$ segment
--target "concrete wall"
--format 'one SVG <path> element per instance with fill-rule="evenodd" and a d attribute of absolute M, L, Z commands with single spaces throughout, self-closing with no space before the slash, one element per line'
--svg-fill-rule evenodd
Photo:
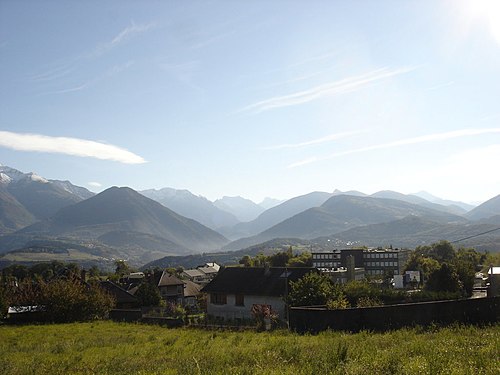
<path fill-rule="evenodd" d="M 271 305 L 271 309 L 277 312 L 280 319 L 284 319 L 285 313 L 285 305 L 282 297 L 262 296 L 258 296 L 244 295 L 244 306 L 235 306 L 235 294 L 227 294 L 227 303 L 222 305 L 215 304 L 211 303 L 210 298 L 207 308 L 207 313 L 214 317 L 224 318 L 224 320 L 249 319 L 252 319 L 251 309 L 254 304 L 260 304 Z"/>
<path fill-rule="evenodd" d="M 439 301 L 366 308 L 356 308 L 341 310 L 328 310 L 323 307 L 315 307 L 304 308 L 296 307 L 290 309 L 290 329 L 300 332 L 317 332 L 328 329 L 347 331 L 354 331 L 367 330 L 382 331 L 409 326 L 421 325 L 425 326 L 432 323 L 441 324 L 450 324 L 455 322 L 473 324 L 495 323 L 500 320 L 500 297 L 493 298 L 482 298 L 463 300 Z"/>

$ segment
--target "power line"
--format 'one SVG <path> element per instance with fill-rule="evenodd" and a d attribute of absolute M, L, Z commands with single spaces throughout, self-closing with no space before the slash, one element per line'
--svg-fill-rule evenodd
<path fill-rule="evenodd" d="M 453 244 L 454 243 L 460 242 L 465 240 L 473 238 L 486 234 L 499 230 L 500 230 L 500 226 L 499 228 L 494 229 L 484 232 L 474 235 L 463 238 L 450 242 L 451 243 Z"/>

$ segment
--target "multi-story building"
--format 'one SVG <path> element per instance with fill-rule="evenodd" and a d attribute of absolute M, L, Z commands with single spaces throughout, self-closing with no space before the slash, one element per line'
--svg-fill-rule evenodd
<path fill-rule="evenodd" d="M 313 267 L 320 269 L 333 269 L 341 267 L 341 250 L 335 250 L 328 252 L 313 252 L 312 257 Z"/>
<path fill-rule="evenodd" d="M 408 259 L 410 251 L 409 250 L 387 249 L 371 249 L 363 251 L 363 257 L 365 272 L 368 275 L 379 275 L 381 276 L 387 273 L 394 275 L 398 275 L 402 274 L 405 265 Z"/>
<path fill-rule="evenodd" d="M 347 267 L 347 258 L 353 255 L 356 268 L 365 268 L 365 275 L 372 276 L 379 275 L 381 276 L 389 272 L 394 275 L 402 273 L 409 256 L 410 250 L 388 249 L 343 249 L 341 250 L 335 250 L 327 252 L 316 252 L 312 253 L 312 258 L 313 266 L 323 271 L 329 272 L 333 269 Z"/>

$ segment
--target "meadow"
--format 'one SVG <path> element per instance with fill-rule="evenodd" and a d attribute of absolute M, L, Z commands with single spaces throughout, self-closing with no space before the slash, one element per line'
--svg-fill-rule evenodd
<path fill-rule="evenodd" d="M 334 332 L 324 332 L 317 335 L 301 335 L 283 330 L 268 332 L 252 332 L 209 331 L 191 328 L 169 329 L 159 326 L 101 321 L 90 323 L 14 326 L 0 326 L 0 374 L 12 374 L 497 374 L 500 367 L 500 325 L 484 327 L 459 326 L 444 328 L 435 327 L 403 329 L 385 333 L 362 332 L 353 334 Z"/>

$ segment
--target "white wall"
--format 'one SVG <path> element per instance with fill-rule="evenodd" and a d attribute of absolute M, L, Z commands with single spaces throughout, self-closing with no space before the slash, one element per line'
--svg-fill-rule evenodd
<path fill-rule="evenodd" d="M 226 320 L 245 319 L 252 319 L 251 309 L 254 304 L 258 304 L 271 305 L 272 310 L 278 313 L 278 319 L 283 320 L 285 319 L 285 305 L 282 297 L 260 296 L 256 296 L 244 295 L 244 306 L 235 306 L 235 294 L 227 294 L 227 303 L 223 305 L 212 304 L 209 297 L 209 302 L 207 308 L 207 313 L 212 316 L 217 317 L 221 317 Z"/>

